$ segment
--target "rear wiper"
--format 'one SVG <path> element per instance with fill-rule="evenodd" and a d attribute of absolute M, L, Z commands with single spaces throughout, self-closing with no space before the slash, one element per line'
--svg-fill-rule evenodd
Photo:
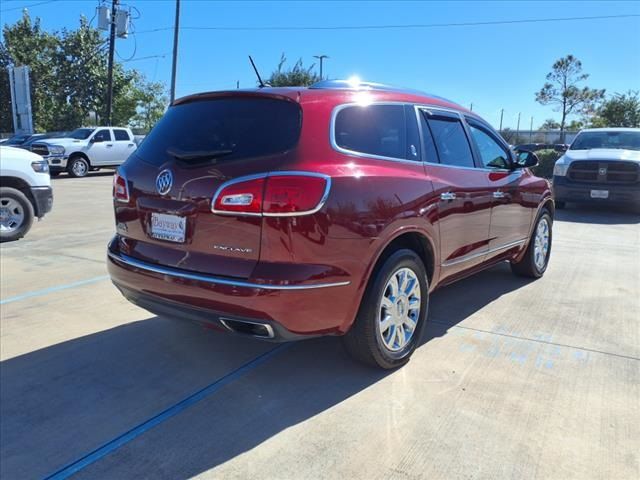
<path fill-rule="evenodd" d="M 234 151 L 230 149 L 211 150 L 199 151 L 178 151 L 170 148 L 166 150 L 168 154 L 179 160 L 186 161 L 191 161 L 216 159 L 234 153 Z"/>

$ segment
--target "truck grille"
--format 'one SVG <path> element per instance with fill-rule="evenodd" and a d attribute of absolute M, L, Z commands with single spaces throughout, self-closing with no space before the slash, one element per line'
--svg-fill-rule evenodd
<path fill-rule="evenodd" d="M 568 174 L 569 179 L 576 182 L 593 183 L 624 184 L 636 183 L 640 178 L 640 167 L 637 163 L 620 161 L 576 161 L 571 163 Z"/>
<path fill-rule="evenodd" d="M 45 156 L 49 155 L 49 151 L 47 146 L 46 144 L 34 143 L 31 147 L 31 151 L 36 154 L 43 156 Z"/>

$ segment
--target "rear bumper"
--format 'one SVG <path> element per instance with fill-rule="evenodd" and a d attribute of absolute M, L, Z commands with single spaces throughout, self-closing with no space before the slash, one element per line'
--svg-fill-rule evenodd
<path fill-rule="evenodd" d="M 327 334 L 341 334 L 340 327 L 347 323 L 346 319 L 354 298 L 353 285 L 347 279 L 343 282 L 287 285 L 283 284 L 255 283 L 249 280 L 238 280 L 226 277 L 216 277 L 140 261 L 120 253 L 117 249 L 117 242 L 111 242 L 108 252 L 108 270 L 114 284 L 129 301 L 155 314 L 186 318 L 205 323 L 224 330 L 238 331 L 270 340 L 285 341 Z M 243 327 L 260 324 L 257 336 Z"/>
<path fill-rule="evenodd" d="M 556 201 L 602 204 L 614 204 L 634 206 L 640 206 L 640 183 L 630 184 L 585 183 L 571 181 L 565 177 L 554 176 L 553 181 L 554 192 Z M 608 191 L 608 198 L 591 198 L 591 190 L 604 190 Z"/>
<path fill-rule="evenodd" d="M 40 218 L 52 210 L 53 198 L 52 188 L 49 186 L 45 186 L 43 187 L 32 187 L 31 190 L 32 197 L 34 201 L 34 209 L 36 217 Z"/>

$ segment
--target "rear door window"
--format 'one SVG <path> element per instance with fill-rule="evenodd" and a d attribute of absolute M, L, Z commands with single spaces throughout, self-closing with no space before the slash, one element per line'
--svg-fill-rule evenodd
<path fill-rule="evenodd" d="M 337 147 L 350 152 L 395 159 L 406 159 L 410 155 L 415 159 L 419 158 L 416 144 L 416 156 L 411 154 L 407 146 L 407 135 L 405 111 L 403 105 L 386 105 L 382 104 L 363 106 L 355 105 L 341 108 L 336 115 L 334 123 L 334 140 Z"/>
<path fill-rule="evenodd" d="M 440 163 L 452 166 L 472 168 L 475 167 L 472 152 L 463 125 L 457 116 L 442 115 L 437 114 L 429 115 L 425 113 L 439 157 Z"/>
<path fill-rule="evenodd" d="M 302 115 L 299 105 L 293 101 L 263 97 L 226 97 L 217 99 L 199 100 L 170 107 L 166 113 L 141 144 L 136 153 L 145 162 L 155 165 L 163 165 L 167 160 L 176 159 L 188 163 L 196 163 L 216 158 L 225 162 L 242 159 L 260 157 L 283 153 L 293 148 L 298 142 L 301 127 Z"/>
<path fill-rule="evenodd" d="M 113 132 L 114 132 L 115 140 L 118 141 L 130 141 L 130 139 L 129 135 L 127 131 L 122 129 L 114 129 Z"/>

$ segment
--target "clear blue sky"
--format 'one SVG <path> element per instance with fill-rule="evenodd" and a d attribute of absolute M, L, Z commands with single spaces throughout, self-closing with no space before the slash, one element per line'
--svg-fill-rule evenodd
<path fill-rule="evenodd" d="M 610 93 L 640 88 L 640 17 L 631 18 L 503 25 L 348 31 L 234 31 L 184 30 L 180 32 L 177 96 L 199 91 L 234 88 L 238 80 L 241 87 L 255 87 L 255 79 L 247 59 L 251 53 L 265 77 L 275 68 L 283 51 L 292 62 L 301 56 L 306 64 L 314 62 L 313 55 L 324 54 L 332 57 L 325 61 L 325 74 L 332 78 L 346 78 L 355 74 L 363 79 L 420 89 L 446 97 L 467 106 L 473 101 L 473 109 L 497 126 L 501 107 L 505 109 L 504 125 L 515 128 L 518 112 L 522 113 L 521 129 L 528 128 L 531 115 L 535 126 L 547 118 L 558 118 L 558 114 L 534 101 L 534 94 L 544 83 L 545 76 L 555 59 L 570 53 L 582 60 L 585 71 L 591 75 L 587 84 L 595 88 L 605 88 Z M 181 27 L 355 26 L 366 25 L 450 23 L 626 14 L 640 14 L 640 2 L 593 1 L 571 2 L 299 2 L 213 2 L 202 0 L 182 0 Z M 160 55 L 167 56 L 128 62 L 126 66 L 138 68 L 150 79 L 170 84 L 172 31 L 142 32 L 173 25 L 175 5 L 173 0 L 123 0 L 125 4 L 137 7 L 142 17 L 134 21 L 138 35 L 116 42 L 118 53 L 125 58 L 132 55 L 137 40 L 136 58 Z M 21 14 L 21 8 L 28 5 L 31 15 L 40 17 L 45 29 L 74 28 L 81 13 L 91 19 L 98 0 L 1 0 L 0 12 L 2 24 L 15 22 Z"/>

